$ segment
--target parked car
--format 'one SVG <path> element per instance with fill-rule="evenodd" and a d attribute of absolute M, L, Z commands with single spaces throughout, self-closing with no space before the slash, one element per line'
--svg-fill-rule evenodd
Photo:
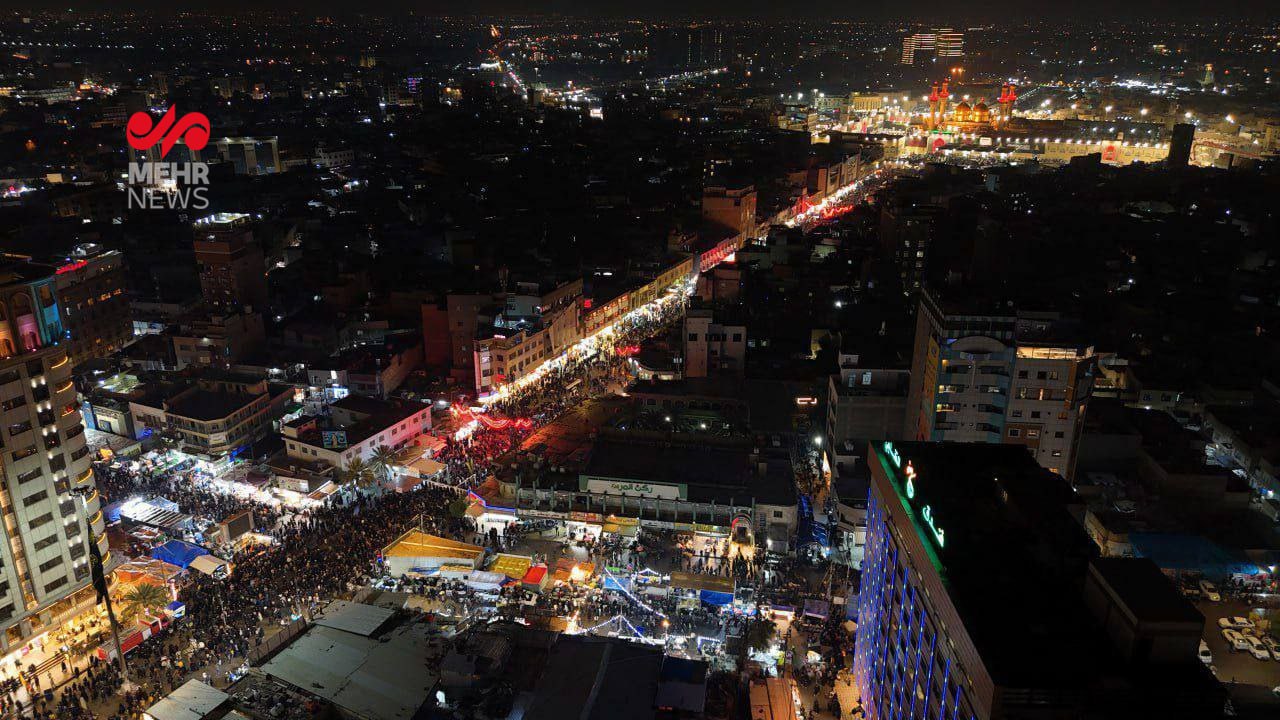
<path fill-rule="evenodd" d="M 1234 651 L 1250 651 L 1251 645 L 1241 633 L 1233 629 L 1224 629 L 1221 634 L 1229 647 Z"/>
<path fill-rule="evenodd" d="M 1206 580 L 1201 580 L 1199 583 L 1199 588 L 1206 599 L 1213 602 L 1217 602 L 1221 601 L 1221 596 L 1214 585 L 1210 582 Z"/>
<path fill-rule="evenodd" d="M 1268 635 L 1261 638 L 1263 643 L 1271 652 L 1275 660 L 1280 661 L 1280 643 L 1270 635 Z"/>
<path fill-rule="evenodd" d="M 1220 628 L 1241 629 L 1247 628 L 1252 629 L 1254 626 L 1253 622 L 1244 617 L 1235 616 L 1233 617 L 1226 617 L 1218 619 L 1218 625 Z"/>
<path fill-rule="evenodd" d="M 1212 654 L 1206 642 L 1202 639 L 1199 644 L 1198 655 L 1199 659 L 1206 665 L 1210 665 L 1213 660 Z"/>
<path fill-rule="evenodd" d="M 1267 661 L 1272 659 L 1272 655 L 1268 648 L 1264 645 L 1260 639 L 1252 636 L 1243 636 L 1249 647 L 1248 652 L 1253 655 L 1255 659 Z"/>

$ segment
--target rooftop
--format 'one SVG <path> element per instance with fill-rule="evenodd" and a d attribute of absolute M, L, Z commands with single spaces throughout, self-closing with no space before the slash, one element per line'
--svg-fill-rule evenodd
<path fill-rule="evenodd" d="M 353 627 L 357 632 L 321 624 L 314 626 L 263 666 L 263 672 L 308 694 L 333 703 L 345 714 L 373 720 L 399 720 L 415 717 L 429 700 L 438 680 L 438 664 L 445 651 L 444 644 L 425 622 L 404 621 L 377 635 L 366 633 L 371 623 L 357 622 Z M 337 614 L 358 620 L 366 613 L 341 609 Z M 379 614 L 388 612 L 374 607 Z"/>
<path fill-rule="evenodd" d="M 536 687 L 536 694 L 525 714 L 526 720 L 562 720 L 567 717 L 582 720 L 647 720 L 655 715 L 654 703 L 659 687 L 663 656 L 662 648 L 617 640 L 580 635 L 559 637 L 548 656 L 543 674 Z"/>
<path fill-rule="evenodd" d="M 172 414 L 200 421 L 212 421 L 226 417 L 251 404 L 258 396 L 242 393 L 213 392 L 200 388 L 194 388 L 168 401 L 167 411 Z"/>
<path fill-rule="evenodd" d="M 1084 680 L 1098 664 L 1092 655 L 1106 640 L 1088 641 L 1099 634 L 1082 602 L 1083 578 L 1095 548 L 1069 510 L 1082 502 L 1063 478 L 1040 467 L 1022 446 L 954 443 L 896 443 L 902 466 L 915 469 L 914 497 L 908 500 L 904 478 L 895 475 L 900 502 L 913 509 L 930 508 L 934 524 L 945 529 L 945 545 L 939 545 L 920 515 L 911 514 L 919 534 L 936 559 L 938 570 L 968 633 L 997 683 L 1012 687 L 1042 687 L 1050 676 L 1053 684 Z M 1048 649 L 1035 664 L 1025 661 L 1030 648 Z M 894 467 L 893 461 L 877 447 L 878 458 L 886 470 Z"/>
<path fill-rule="evenodd" d="M 1095 558 L 1091 564 L 1096 572 L 1114 591 L 1140 622 L 1163 623 L 1188 623 L 1203 624 L 1204 617 L 1174 586 L 1154 562 L 1145 558 L 1117 558 Z"/>

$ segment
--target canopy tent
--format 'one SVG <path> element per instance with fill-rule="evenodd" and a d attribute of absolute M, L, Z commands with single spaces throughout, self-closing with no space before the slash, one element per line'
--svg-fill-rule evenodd
<path fill-rule="evenodd" d="M 208 554 L 209 551 L 199 546 L 179 540 L 172 540 L 161 545 L 154 547 L 151 552 L 151 557 L 186 570 L 197 557 Z"/>
<path fill-rule="evenodd" d="M 117 581 L 124 584 L 134 585 L 139 583 L 163 586 L 176 575 L 182 572 L 183 568 L 155 558 L 136 560 L 124 563 L 116 568 L 113 573 Z"/>
<path fill-rule="evenodd" d="M 518 580 L 523 578 L 528 572 L 533 563 L 532 557 L 509 554 L 497 554 L 487 570 L 495 573 L 499 573 L 509 578 Z"/>
<path fill-rule="evenodd" d="M 159 496 L 145 499 L 135 498 L 122 503 L 118 510 L 119 517 L 133 522 L 146 525 L 170 532 L 186 531 L 194 528 L 194 519 L 189 515 L 180 512 L 177 504 L 165 498 Z"/>
<path fill-rule="evenodd" d="M 631 588 L 631 579 L 628 577 L 619 577 L 611 574 L 604 576 L 601 587 L 605 590 L 611 590 L 621 592 L 630 592 Z"/>
<path fill-rule="evenodd" d="M 469 587 L 479 590 L 492 590 L 500 588 L 508 579 L 506 576 L 500 573 L 476 570 L 469 574 L 464 581 Z"/>
<path fill-rule="evenodd" d="M 527 589 L 541 591 L 545 586 L 549 578 L 548 568 L 544 565 L 536 565 L 529 568 L 529 569 L 522 579 L 523 586 Z"/>
<path fill-rule="evenodd" d="M 804 601 L 804 606 L 803 615 L 807 617 L 813 617 L 822 620 L 827 620 L 830 610 L 830 604 L 824 600 L 810 598 Z"/>
<path fill-rule="evenodd" d="M 729 605 L 733 602 L 734 594 L 702 589 L 699 593 L 699 600 L 704 604 L 715 606 L 724 606 Z"/>
<path fill-rule="evenodd" d="M 731 601 L 735 588 L 734 580 L 725 577 L 675 571 L 670 574 L 670 585 L 673 589 L 702 591 L 706 590 L 729 595 Z"/>
<path fill-rule="evenodd" d="M 478 546 L 428 534 L 418 530 L 410 530 L 382 550 L 382 554 L 392 575 L 402 575 L 411 572 L 428 572 L 444 565 L 467 565 L 474 569 L 479 567 L 485 555 L 485 550 Z"/>

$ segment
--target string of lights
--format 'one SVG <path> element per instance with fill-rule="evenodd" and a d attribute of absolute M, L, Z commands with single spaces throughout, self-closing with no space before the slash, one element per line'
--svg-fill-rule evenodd
<path fill-rule="evenodd" d="M 667 615 L 661 611 L 654 608 L 636 596 L 621 584 L 617 577 L 604 566 L 603 570 L 607 577 L 614 580 L 614 589 L 622 593 L 628 598 L 646 610 L 657 615 L 663 619 L 667 619 Z"/>

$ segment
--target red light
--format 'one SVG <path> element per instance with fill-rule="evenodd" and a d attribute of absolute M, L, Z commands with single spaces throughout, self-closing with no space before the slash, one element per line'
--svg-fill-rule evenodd
<path fill-rule="evenodd" d="M 56 269 L 55 274 L 63 274 L 75 271 L 85 267 L 88 265 L 88 261 L 84 260 L 80 260 L 60 267 Z"/>

